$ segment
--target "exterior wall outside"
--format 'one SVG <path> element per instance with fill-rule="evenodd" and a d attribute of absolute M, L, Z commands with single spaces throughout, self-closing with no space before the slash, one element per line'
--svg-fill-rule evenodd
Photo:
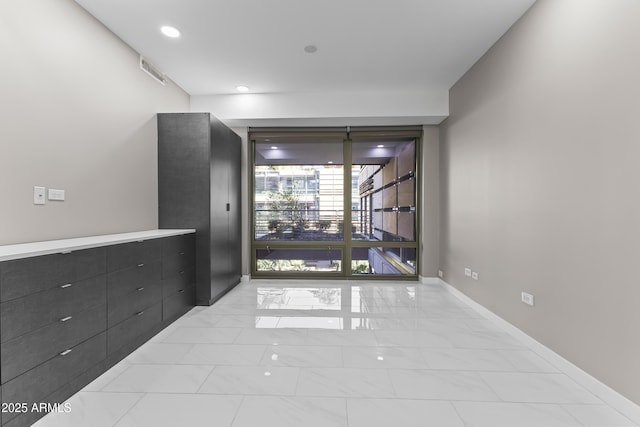
<path fill-rule="evenodd" d="M 140 70 L 138 54 L 71 0 L 35 0 L 29 1 L 7 0 L 0 2 L 0 51 L 3 61 L 0 83 L 0 111 L 4 120 L 0 130 L 0 244 L 8 244 L 122 232 L 157 228 L 157 145 L 156 112 L 187 112 L 190 107 L 190 96 L 170 81 L 164 87 Z M 33 186 L 66 190 L 66 202 L 49 201 L 43 206 L 33 205 Z"/>
<path fill-rule="evenodd" d="M 640 58 L 638 54 L 640 3 L 633 0 L 539 0 L 524 16 L 450 91 L 450 117 L 441 126 L 441 231 L 440 264 L 445 273 L 445 281 L 633 401 L 640 404 L 640 341 L 636 338 L 640 315 L 637 305 L 640 296 L 636 268 L 640 245 L 640 199 L 638 195 L 640 144 L 640 100 Z M 535 296 L 534 308 L 520 302 L 522 290 Z M 478 282 L 464 275 L 465 267 L 479 272 Z"/>

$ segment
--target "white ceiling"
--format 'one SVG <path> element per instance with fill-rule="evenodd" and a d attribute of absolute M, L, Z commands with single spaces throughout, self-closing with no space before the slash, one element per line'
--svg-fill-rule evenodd
<path fill-rule="evenodd" d="M 194 98 L 214 99 L 236 93 L 236 85 L 247 85 L 253 94 L 283 96 L 309 93 L 402 94 L 416 93 L 441 97 L 508 29 L 536 0 L 172 0 L 75 0 L 113 32 L 160 69 Z M 158 31 L 162 25 L 171 25 L 183 32 L 180 39 L 168 39 Z M 319 48 L 315 54 L 305 53 L 304 47 L 311 43 Z M 430 114 L 427 110 L 417 108 L 418 115 Z M 401 115 L 411 116 L 412 112 L 403 111 Z M 375 110 L 366 115 L 376 116 Z"/>

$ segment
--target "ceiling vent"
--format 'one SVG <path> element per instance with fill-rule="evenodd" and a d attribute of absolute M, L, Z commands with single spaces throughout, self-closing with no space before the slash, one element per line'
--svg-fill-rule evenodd
<path fill-rule="evenodd" d="M 140 69 L 144 71 L 154 79 L 163 85 L 166 85 L 166 78 L 164 74 L 158 69 L 145 59 L 144 57 L 140 56 Z"/>

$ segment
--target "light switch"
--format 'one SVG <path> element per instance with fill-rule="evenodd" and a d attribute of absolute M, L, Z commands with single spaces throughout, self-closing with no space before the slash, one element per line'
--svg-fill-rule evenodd
<path fill-rule="evenodd" d="M 48 192 L 48 199 L 51 200 L 60 201 L 64 201 L 65 199 L 65 190 L 55 189 L 49 189 Z"/>
<path fill-rule="evenodd" d="M 45 187 L 34 186 L 33 199 L 35 205 L 43 205 L 46 203 L 45 196 Z"/>

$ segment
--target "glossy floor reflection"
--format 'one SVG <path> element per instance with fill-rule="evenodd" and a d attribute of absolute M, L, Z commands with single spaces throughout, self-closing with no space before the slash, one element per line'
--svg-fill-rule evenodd
<path fill-rule="evenodd" d="M 256 280 L 240 285 L 212 306 L 195 308 L 69 400 L 72 412 L 51 414 L 39 421 L 36 426 L 120 426 L 323 427 L 413 427 L 472 427 L 631 426 L 635 425 L 511 336 L 440 287 L 407 282 L 263 281 Z"/>

